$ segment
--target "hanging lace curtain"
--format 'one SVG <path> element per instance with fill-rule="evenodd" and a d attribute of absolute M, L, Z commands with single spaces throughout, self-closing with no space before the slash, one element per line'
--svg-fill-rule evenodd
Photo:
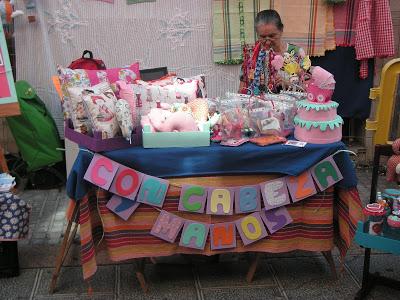
<path fill-rule="evenodd" d="M 139 60 L 141 69 L 163 66 L 167 66 L 169 71 L 175 71 L 182 76 L 205 74 L 208 93 L 210 97 L 221 96 L 227 91 L 234 91 L 238 90 L 239 66 L 218 66 L 213 63 L 212 52 L 212 8 L 211 1 L 197 0 L 184 1 L 178 0 L 166 0 L 128 5 L 126 0 L 115 0 L 114 4 L 95 0 L 41 0 L 37 2 L 36 23 L 29 23 L 26 16 L 19 17 L 15 21 L 16 58 L 17 62 L 17 80 L 26 80 L 35 87 L 40 97 L 46 104 L 56 121 L 59 131 L 63 134 L 63 119 L 59 99 L 51 83 L 51 76 L 56 75 L 56 64 L 68 66 L 71 61 L 81 56 L 84 49 L 92 50 L 95 56 L 102 59 L 108 68 L 125 66 Z M 16 0 L 16 8 L 24 10 L 23 0 Z"/>

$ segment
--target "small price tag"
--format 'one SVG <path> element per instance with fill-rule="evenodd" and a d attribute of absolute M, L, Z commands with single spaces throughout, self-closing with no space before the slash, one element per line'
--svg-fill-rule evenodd
<path fill-rule="evenodd" d="M 292 140 L 289 140 L 284 144 L 287 145 L 298 147 L 304 147 L 307 143 L 308 142 L 304 142 Z"/>

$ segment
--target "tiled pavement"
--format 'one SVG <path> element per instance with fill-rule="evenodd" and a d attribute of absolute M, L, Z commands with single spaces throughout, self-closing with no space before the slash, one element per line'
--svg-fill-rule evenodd
<path fill-rule="evenodd" d="M 254 281 L 248 285 L 245 280 L 248 264 L 246 255 L 223 255 L 218 264 L 209 262 L 202 258 L 192 258 L 192 263 L 179 256 L 157 260 L 160 264 L 146 264 L 146 276 L 150 288 L 148 294 L 143 294 L 135 277 L 133 264 L 129 263 L 111 265 L 104 250 L 97 259 L 101 266 L 91 283 L 93 291 L 90 297 L 87 291 L 87 285 L 83 282 L 81 269 L 79 265 L 79 241 L 72 246 L 58 283 L 55 295 L 48 295 L 48 288 L 56 256 L 65 226 L 64 216 L 67 202 L 64 190 L 36 191 L 28 190 L 20 196 L 32 205 L 31 226 L 31 234 L 28 239 L 19 243 L 19 251 L 21 274 L 18 278 L 0 279 L 0 299 L 200 299 L 352 299 L 359 288 L 362 274 L 363 250 L 354 244 L 346 258 L 345 268 L 337 281 L 332 279 L 327 263 L 319 253 L 297 252 L 281 254 L 266 254 L 260 263 Z M 389 277 L 400 279 L 400 260 L 388 254 L 382 253 L 373 253 L 371 270 L 376 270 Z M 369 170 L 358 170 L 359 190 L 363 202 L 368 202 L 371 175 Z M 377 287 L 368 299 L 400 299 L 400 293 Z M 382 175 L 378 183 L 381 189 L 388 186 Z M 338 266 L 337 252 L 335 258 Z"/>

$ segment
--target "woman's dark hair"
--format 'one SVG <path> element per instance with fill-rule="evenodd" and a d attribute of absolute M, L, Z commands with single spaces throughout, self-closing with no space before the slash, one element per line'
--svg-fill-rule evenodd
<path fill-rule="evenodd" d="M 264 10 L 259 12 L 256 16 L 255 20 L 255 24 L 256 26 L 262 24 L 273 24 L 279 29 L 277 30 L 283 31 L 284 26 L 281 20 L 281 18 L 279 14 L 276 10 L 268 9 L 269 10 Z"/>

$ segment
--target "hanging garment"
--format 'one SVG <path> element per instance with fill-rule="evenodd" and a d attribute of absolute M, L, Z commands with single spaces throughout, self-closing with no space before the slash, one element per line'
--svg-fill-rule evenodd
<path fill-rule="evenodd" d="M 365 79 L 368 75 L 368 59 L 373 58 L 381 58 L 393 56 L 395 52 L 394 45 L 394 41 L 393 26 L 389 2 L 388 0 L 360 0 L 358 10 L 356 36 L 355 39 L 356 59 L 361 61 L 359 73 L 360 78 Z"/>
<path fill-rule="evenodd" d="M 336 40 L 336 46 L 350 47 L 355 45 L 355 38 L 357 22 L 357 14 L 358 10 L 359 0 L 349 0 L 342 4 L 338 4 L 334 6 L 334 21 Z"/>
<path fill-rule="evenodd" d="M 284 24 L 284 29 L 283 38 L 286 42 L 295 44 L 303 49 L 308 54 L 312 56 L 320 56 L 324 55 L 326 50 L 331 50 L 335 49 L 335 35 L 333 11 L 333 5 L 327 5 L 325 1 L 319 1 L 299 0 L 293 1 L 277 0 L 271 1 L 249 0 L 213 0 L 213 50 L 214 62 L 220 64 L 240 64 L 243 60 L 242 53 L 242 49 L 245 44 L 254 44 L 257 39 L 256 33 L 254 29 L 254 20 L 258 12 L 265 9 L 273 9 L 277 10 L 281 17 Z"/>

